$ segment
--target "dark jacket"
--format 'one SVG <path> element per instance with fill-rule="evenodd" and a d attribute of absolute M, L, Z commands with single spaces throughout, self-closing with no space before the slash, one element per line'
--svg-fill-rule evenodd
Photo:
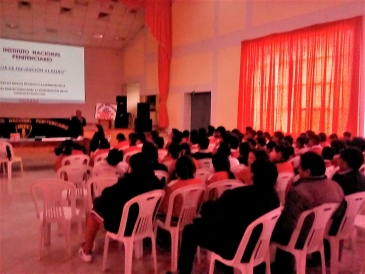
<path fill-rule="evenodd" d="M 258 218 L 279 206 L 279 199 L 276 192 L 273 190 L 265 192 L 256 186 L 252 185 L 225 191 L 219 199 L 213 202 L 208 202 L 203 205 L 200 218 L 194 220 L 194 224 L 200 226 L 206 234 L 211 244 L 211 250 L 219 254 L 224 258 L 229 259 L 233 258 L 247 227 Z M 252 240 L 247 248 L 242 261 L 247 261 L 251 254 L 262 229 L 262 225 L 253 231 Z"/>
<path fill-rule="evenodd" d="M 75 137 L 75 138 L 79 136 L 83 136 L 83 131 L 84 133 L 83 127 L 86 126 L 86 119 L 82 117 L 81 121 L 76 117 L 78 116 L 73 116 L 70 121 L 69 128 L 69 133 L 71 137 Z"/>
<path fill-rule="evenodd" d="M 351 171 L 344 173 L 340 174 L 342 173 L 337 172 L 333 175 L 332 180 L 336 181 L 340 186 L 343 190 L 346 196 L 352 194 L 363 191 L 365 191 L 365 176 L 358 171 L 351 170 Z"/>
<path fill-rule="evenodd" d="M 162 189 L 164 186 L 156 176 L 146 180 L 145 176 L 141 177 L 130 174 L 126 174 L 124 178 L 119 179 L 115 185 L 105 188 L 100 197 L 95 200 L 93 210 L 97 212 L 100 216 L 104 218 L 104 226 L 106 230 L 114 233 L 118 233 L 124 205 L 131 199 L 146 192 L 158 189 Z M 127 222 L 125 235 L 131 235 L 138 213 L 138 206 L 136 205 L 131 207 L 128 220 Z"/>
<path fill-rule="evenodd" d="M 208 158 L 212 158 L 213 156 L 214 155 L 210 152 L 197 152 L 193 154 L 192 157 L 198 160 Z"/>
<path fill-rule="evenodd" d="M 159 170 L 163 171 L 168 172 L 168 169 L 164 164 L 160 163 L 154 163 L 152 164 L 153 170 L 157 171 L 155 170 Z"/>

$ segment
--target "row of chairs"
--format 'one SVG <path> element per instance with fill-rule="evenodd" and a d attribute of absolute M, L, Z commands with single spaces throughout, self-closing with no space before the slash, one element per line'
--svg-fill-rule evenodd
<path fill-rule="evenodd" d="M 12 175 L 12 172 L 13 164 L 18 163 L 20 164 L 21 174 L 22 176 L 23 174 L 23 165 L 22 158 L 18 156 L 15 156 L 14 152 L 13 147 L 9 142 L 0 140 L 0 169 L 4 174 L 7 170 L 8 179 L 11 179 Z M 10 154 L 10 159 L 8 158 L 8 154 Z"/>

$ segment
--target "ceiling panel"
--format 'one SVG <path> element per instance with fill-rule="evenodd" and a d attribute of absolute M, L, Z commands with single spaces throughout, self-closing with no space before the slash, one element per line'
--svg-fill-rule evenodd
<path fill-rule="evenodd" d="M 129 9 L 121 3 L 113 1 L 101 4 L 98 0 L 20 0 L 0 0 L 0 37 L 10 39 L 53 43 L 82 46 L 91 46 L 117 49 L 121 49 L 132 40 L 135 36 L 144 26 L 144 15 L 142 9 L 134 10 Z"/>

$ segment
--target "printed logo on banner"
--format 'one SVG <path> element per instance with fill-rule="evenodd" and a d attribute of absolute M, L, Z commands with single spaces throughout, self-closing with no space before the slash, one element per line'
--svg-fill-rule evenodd
<path fill-rule="evenodd" d="M 17 124 L 16 126 L 15 124 L 15 128 L 16 132 L 20 134 L 21 138 L 27 138 L 30 134 L 32 130 L 32 125 L 28 124 Z"/>
<path fill-rule="evenodd" d="M 99 103 L 96 106 L 95 118 L 99 120 L 115 120 L 117 107 L 116 105 Z"/>

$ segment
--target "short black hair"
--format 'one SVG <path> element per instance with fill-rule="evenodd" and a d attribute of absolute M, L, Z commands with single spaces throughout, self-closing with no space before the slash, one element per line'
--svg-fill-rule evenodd
<path fill-rule="evenodd" d="M 322 151 L 322 156 L 324 160 L 332 160 L 334 156 L 336 151 L 335 150 L 334 148 L 330 147 L 324 147 Z"/>
<path fill-rule="evenodd" d="M 209 146 L 209 139 L 206 137 L 201 136 L 200 138 L 199 136 L 198 144 L 201 150 L 202 149 L 207 149 Z"/>
<path fill-rule="evenodd" d="M 115 166 L 123 160 L 123 152 L 118 150 L 119 149 L 114 149 L 110 150 L 106 159 L 107 163 L 112 166 Z"/>
<path fill-rule="evenodd" d="M 229 145 L 227 143 L 221 142 L 218 148 L 217 153 L 220 153 L 228 157 L 229 156 L 231 155 L 231 151 Z"/>
<path fill-rule="evenodd" d="M 207 136 L 207 130 L 204 128 L 199 128 L 198 133 L 199 131 L 199 136 Z"/>
<path fill-rule="evenodd" d="M 283 132 L 279 131 L 275 131 L 277 132 L 274 132 L 274 137 L 278 138 L 280 142 L 281 141 L 282 141 L 284 137 L 284 136 Z"/>
<path fill-rule="evenodd" d="M 265 137 L 257 137 L 256 140 L 257 144 L 258 144 L 263 147 L 266 146 L 266 141 Z"/>
<path fill-rule="evenodd" d="M 364 157 L 360 149 L 359 149 L 355 147 L 348 147 L 341 151 L 340 158 L 345 162 L 346 162 L 349 167 L 354 170 L 359 170 L 362 165 L 364 161 Z"/>
<path fill-rule="evenodd" d="M 118 133 L 116 137 L 116 138 L 119 142 L 122 141 L 126 140 L 125 135 L 122 133 Z"/>
<path fill-rule="evenodd" d="M 194 178 L 196 169 L 191 157 L 186 155 L 184 155 L 177 159 L 176 164 L 176 174 L 180 179 L 185 180 L 191 179 Z"/>
<path fill-rule="evenodd" d="M 240 142 L 238 138 L 238 137 L 231 135 L 229 138 L 230 147 L 233 149 L 237 149 L 239 147 L 240 143 Z"/>
<path fill-rule="evenodd" d="M 334 133 L 332 133 L 329 137 L 329 139 L 336 140 L 338 139 L 338 135 Z"/>
<path fill-rule="evenodd" d="M 332 146 L 335 150 L 335 154 L 339 154 L 343 148 L 344 149 L 346 147 L 345 144 L 346 143 L 341 140 L 336 139 L 338 140 L 333 140 L 331 143 L 331 148 Z"/>
<path fill-rule="evenodd" d="M 191 155 L 191 151 L 190 146 L 188 143 L 182 143 L 181 145 L 180 143 L 179 149 L 179 153 L 183 152 L 182 155 Z"/>
<path fill-rule="evenodd" d="M 299 143 L 301 148 L 303 148 L 304 147 L 306 143 L 306 139 L 303 137 L 298 137 L 296 140 L 297 143 Z"/>
<path fill-rule="evenodd" d="M 173 159 L 177 159 L 179 155 L 179 143 L 172 142 L 172 144 L 171 142 L 168 148 L 168 152 L 171 156 Z"/>
<path fill-rule="evenodd" d="M 351 146 L 359 148 L 362 152 L 363 151 L 365 150 L 365 142 L 363 138 L 361 137 L 355 137 L 352 139 Z"/>
<path fill-rule="evenodd" d="M 179 131 L 177 132 L 175 132 L 173 137 L 172 140 L 172 141 L 177 143 L 181 143 L 183 136 L 181 132 Z"/>
<path fill-rule="evenodd" d="M 185 138 L 189 138 L 190 134 L 191 133 L 187 130 L 184 130 L 182 133 L 182 137 Z"/>
<path fill-rule="evenodd" d="M 320 139 L 318 135 L 310 135 L 309 137 L 310 141 L 311 139 L 312 141 L 315 145 L 319 145 L 320 143 Z"/>
<path fill-rule="evenodd" d="M 209 125 L 208 128 L 208 136 L 213 136 L 215 129 L 215 127 L 211 125 Z"/>
<path fill-rule="evenodd" d="M 282 154 L 282 158 L 285 162 L 286 161 L 292 156 L 294 152 L 293 147 L 292 147 L 287 143 L 286 142 L 275 146 L 275 148 L 274 148 L 276 152 L 280 152 Z"/>
<path fill-rule="evenodd" d="M 323 176 L 325 173 L 326 169 L 325 165 L 324 160 L 321 156 L 314 152 L 306 152 L 300 156 L 300 166 L 303 171 L 309 170 L 311 176 Z"/>
<path fill-rule="evenodd" d="M 254 187 L 260 187 L 261 191 L 267 190 L 269 191 L 273 189 L 276 183 L 278 175 L 278 173 L 276 165 L 268 160 L 262 159 L 256 159 L 252 164 L 250 167 L 251 171 L 253 175 L 252 179 Z"/>
<path fill-rule="evenodd" d="M 149 157 L 152 163 L 158 163 L 158 153 L 157 149 L 154 145 L 153 143 L 149 142 L 145 142 L 142 147 L 142 151 L 141 152 Z"/>
<path fill-rule="evenodd" d="M 251 145 L 251 148 L 255 148 L 256 146 L 256 141 L 254 139 L 250 138 L 249 138 L 245 141 Z"/>
<path fill-rule="evenodd" d="M 272 141 L 270 141 L 266 144 L 266 148 L 270 151 L 272 151 L 276 145 L 276 143 Z"/>
<path fill-rule="evenodd" d="M 351 137 L 351 132 L 347 131 L 346 130 L 343 134 L 344 137 Z"/>
<path fill-rule="evenodd" d="M 157 137 L 154 141 L 156 145 L 159 149 L 163 149 L 164 145 L 164 138 L 162 137 Z"/>
<path fill-rule="evenodd" d="M 288 135 L 284 137 L 283 140 L 287 142 L 291 145 L 293 145 L 293 137 L 290 135 Z"/>
<path fill-rule="evenodd" d="M 320 142 L 324 142 L 327 141 L 327 135 L 324 133 L 322 132 L 318 134 L 318 135 Z"/>
<path fill-rule="evenodd" d="M 138 141 L 138 137 L 137 133 L 130 133 L 128 137 L 131 145 L 136 145 L 137 139 Z"/>

